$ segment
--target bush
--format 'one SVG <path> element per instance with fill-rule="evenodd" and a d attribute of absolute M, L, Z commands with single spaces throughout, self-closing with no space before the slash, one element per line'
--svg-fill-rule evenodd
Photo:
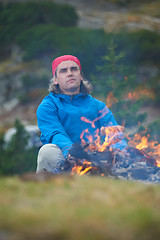
<path fill-rule="evenodd" d="M 155 84 L 154 88 L 155 86 L 155 94 L 156 96 L 154 102 L 157 107 L 160 107 L 160 93 L 159 95 L 160 91 L 160 80 L 159 82 L 160 75 L 158 79 L 157 77 L 157 84 Z"/>
<path fill-rule="evenodd" d="M 16 37 L 16 41 L 25 51 L 25 59 L 31 59 L 38 58 L 44 54 L 51 55 L 56 55 L 66 53 L 75 53 L 84 60 L 84 66 L 87 66 L 87 71 L 91 73 L 97 69 L 94 67 L 100 65 L 104 63 L 102 56 L 104 56 L 109 45 L 112 39 L 114 42 L 116 46 L 117 44 L 116 55 L 117 55 L 124 51 L 125 55 L 125 58 L 121 59 L 121 64 L 124 66 L 129 65 L 133 67 L 141 62 L 153 62 L 158 63 L 160 54 L 160 47 L 159 43 L 160 39 L 160 35 L 149 31 L 142 31 L 135 33 L 106 33 L 102 30 L 85 30 L 74 27 L 65 28 L 63 27 L 59 27 L 53 24 L 40 24 L 32 27 L 23 32 Z"/>
<path fill-rule="evenodd" d="M 38 149 L 34 148 L 26 149 L 26 147 L 28 142 L 28 138 L 29 138 L 28 134 L 25 130 L 23 125 L 21 124 L 19 120 L 15 120 L 15 126 L 17 131 L 15 135 L 11 139 L 10 143 L 5 146 L 3 137 L 1 135 L 0 146 L 1 151 L 0 160 L 0 175 L 6 175 L 21 174 L 26 172 L 35 171 L 36 167 L 36 158 Z"/>
<path fill-rule="evenodd" d="M 158 119 L 148 125 L 147 128 L 147 133 L 149 133 L 151 138 L 157 140 L 159 143 L 160 141 L 160 119 Z"/>
<path fill-rule="evenodd" d="M 54 23 L 57 25 L 66 27 L 70 26 L 74 26 L 77 24 L 78 16 L 76 12 L 72 6 L 64 4 L 59 4 L 52 1 L 40 2 L 31 1 L 27 2 L 21 2 L 11 3 L 3 5 L 1 2 L 0 9 L 1 16 L 0 19 L 0 24 L 4 25 L 9 25 L 13 27 L 14 27 L 14 31 L 16 28 L 20 33 L 20 31 L 28 28 L 34 25 L 41 24 L 47 24 Z"/>
<path fill-rule="evenodd" d="M 150 0 L 140 0 L 142 1 L 136 0 L 104 0 L 107 2 L 108 1 L 112 3 L 118 4 L 120 6 L 127 6 L 131 4 L 134 4 L 135 6 L 135 2 L 137 4 L 141 3 L 142 4 L 143 3 L 150 2 Z"/>
<path fill-rule="evenodd" d="M 5 4 L 0 3 L 0 25 L 1 31 L 0 40 L 1 44 L 0 49 L 3 54 L 7 50 L 8 44 L 12 44 L 17 36 L 23 34 L 23 32 L 33 26 L 40 24 L 45 24 L 45 25 L 54 23 L 56 25 L 65 27 L 74 26 L 77 24 L 78 16 L 75 11 L 73 7 L 65 4 L 58 4 L 51 1 L 43 2 L 35 2 L 30 1 L 28 2 L 20 2 Z"/>
<path fill-rule="evenodd" d="M 24 56 L 24 60 L 29 61 L 29 60 L 42 57 L 42 60 L 45 55 L 51 58 L 50 63 L 53 58 L 59 55 L 64 54 L 72 54 L 77 56 L 81 61 L 84 72 L 89 76 L 90 72 L 95 73 L 96 71 L 96 64 L 99 63 L 99 65 L 102 61 L 101 57 L 105 49 L 107 44 L 105 34 L 103 30 L 83 30 L 76 27 L 70 27 L 66 28 L 62 27 L 59 27 L 54 24 L 45 25 L 41 24 L 42 25 L 37 25 L 25 31 L 20 35 L 16 39 L 16 43 L 25 51 Z"/>
<path fill-rule="evenodd" d="M 136 126 L 140 123 L 141 123 L 146 119 L 147 115 L 146 113 L 137 115 L 137 114 L 134 113 L 129 110 L 123 110 L 125 111 L 120 111 L 116 113 L 114 113 L 115 119 L 117 120 L 118 124 L 122 125 L 126 125 L 124 126 L 128 128 L 135 126 Z"/>
<path fill-rule="evenodd" d="M 115 104 L 110 108 L 114 115 L 116 120 L 117 120 L 118 124 L 122 125 L 125 124 L 125 127 L 129 127 L 136 126 L 140 123 L 141 123 L 146 119 L 147 115 L 147 113 L 139 114 L 137 114 L 137 112 L 143 103 L 144 102 L 140 100 L 135 102 L 122 100 Z"/>
<path fill-rule="evenodd" d="M 43 74 L 39 75 L 33 72 L 33 73 L 24 74 L 21 78 L 22 85 L 22 89 L 20 93 L 18 94 L 18 98 L 22 104 L 30 103 L 35 101 L 36 100 L 42 99 L 48 92 L 48 84 L 50 76 L 50 75 L 46 73 L 41 73 Z"/>
<path fill-rule="evenodd" d="M 160 37 L 159 33 L 154 32 L 147 30 L 140 30 L 142 31 L 132 32 L 128 33 L 123 31 L 115 34 L 113 34 L 114 40 L 114 41 L 119 47 L 119 51 L 125 50 L 126 54 L 126 58 L 124 59 L 124 63 L 131 64 L 138 64 L 141 62 L 152 62 L 157 63 L 159 62 L 160 50 L 160 46 L 159 41 L 160 43 Z"/>
<path fill-rule="evenodd" d="M 34 88 L 38 88 L 40 86 L 42 87 L 40 88 L 45 87 L 45 89 L 48 85 L 48 82 L 47 81 L 49 77 L 47 74 L 41 74 L 40 76 L 33 74 L 35 73 L 29 73 L 31 74 L 26 74 L 22 76 L 21 80 L 22 80 L 23 87 L 26 91 L 30 90 Z"/>

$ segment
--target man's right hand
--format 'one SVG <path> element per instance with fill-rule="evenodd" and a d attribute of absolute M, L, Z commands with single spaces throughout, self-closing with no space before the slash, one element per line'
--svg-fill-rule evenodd
<path fill-rule="evenodd" d="M 67 157 L 65 161 L 67 167 L 68 166 L 69 168 L 69 165 L 71 169 L 72 168 L 80 161 L 84 159 L 89 160 L 90 157 L 89 156 L 87 152 L 85 152 L 84 148 L 79 144 L 73 144 L 71 148 L 69 149 Z"/>

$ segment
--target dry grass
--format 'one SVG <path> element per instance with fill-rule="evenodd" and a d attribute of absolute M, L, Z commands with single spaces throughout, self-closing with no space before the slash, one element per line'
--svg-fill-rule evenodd
<path fill-rule="evenodd" d="M 139 12 L 137 13 L 147 15 L 158 18 L 160 17 L 160 4 L 159 0 L 157 1 L 152 2 L 152 1 L 149 3 L 144 4 L 139 6 L 139 7 L 136 12 Z"/>
<path fill-rule="evenodd" d="M 38 61 L 26 62 L 27 63 L 20 61 L 16 61 L 13 57 L 12 61 L 11 59 L 8 59 L 0 63 L 0 74 L 9 75 L 19 73 L 23 71 L 35 70 L 38 66 Z"/>
<path fill-rule="evenodd" d="M 41 239 L 95 239 L 99 240 L 104 239 L 117 239 L 122 240 L 145 239 L 159 239 L 160 235 L 160 230 L 159 226 L 160 222 L 160 185 L 147 185 L 136 182 L 125 182 L 104 177 L 75 176 L 71 178 L 63 176 L 53 178 L 43 182 L 25 182 L 16 177 L 12 178 L 0 178 L 0 239 L 10 240 Z"/>

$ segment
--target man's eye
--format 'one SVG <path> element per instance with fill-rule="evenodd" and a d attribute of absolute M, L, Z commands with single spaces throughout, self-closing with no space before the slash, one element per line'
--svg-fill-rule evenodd
<path fill-rule="evenodd" d="M 61 69 L 60 72 L 63 73 L 67 71 L 67 69 Z"/>
<path fill-rule="evenodd" d="M 79 69 L 76 67 L 71 67 L 71 71 L 77 71 Z"/>

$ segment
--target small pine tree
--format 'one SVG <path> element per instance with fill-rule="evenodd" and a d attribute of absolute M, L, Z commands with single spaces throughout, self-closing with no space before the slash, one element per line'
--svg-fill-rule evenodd
<path fill-rule="evenodd" d="M 10 151 L 14 151 L 16 153 L 23 153 L 25 150 L 28 143 L 29 137 L 29 135 L 22 124 L 19 120 L 16 120 L 15 123 L 16 132 L 13 136 L 11 140 L 8 145 L 8 150 Z"/>
<path fill-rule="evenodd" d="M 133 69 L 125 63 L 124 65 L 126 54 L 123 52 L 118 52 L 118 46 L 114 43 L 113 39 L 112 39 L 108 48 L 107 54 L 103 56 L 104 64 L 101 66 L 97 66 L 99 73 L 99 77 L 92 77 L 94 83 L 96 88 L 100 93 L 99 95 L 103 95 L 106 99 L 106 103 L 113 113 L 116 119 L 119 124 L 125 124 L 126 127 L 130 127 L 138 124 L 138 122 L 143 122 L 147 115 L 136 115 L 136 113 L 140 107 L 140 103 L 138 102 L 134 104 L 128 100 L 127 102 L 124 98 L 124 93 L 128 93 L 130 89 L 134 90 L 135 85 L 133 80 L 135 79 L 134 68 Z"/>
<path fill-rule="evenodd" d="M 112 89 L 115 89 L 118 81 L 119 79 L 119 75 L 122 69 L 123 69 L 123 65 L 121 63 L 120 65 L 120 60 L 125 56 L 124 52 L 122 52 L 116 55 L 116 50 L 117 46 L 113 41 L 113 39 L 112 39 L 108 48 L 109 52 L 107 56 L 106 54 L 103 58 L 105 61 L 104 65 L 97 68 L 103 73 L 109 75 L 109 81 L 107 81 L 109 85 L 110 85 Z"/>
<path fill-rule="evenodd" d="M 91 76 L 92 81 L 93 79 L 93 83 L 95 86 L 95 93 L 97 89 L 99 91 L 101 95 L 103 94 L 105 99 L 109 92 L 111 92 L 116 93 L 116 97 L 120 97 L 126 89 L 128 85 L 128 81 L 134 78 L 135 76 L 131 74 L 128 76 L 127 72 L 131 72 L 129 66 L 125 65 L 123 61 L 126 55 L 123 51 L 118 53 L 117 48 L 119 47 L 114 43 L 113 39 L 112 39 L 108 48 L 107 54 L 102 57 L 103 61 L 104 59 L 104 64 L 101 66 L 97 66 L 98 73 L 98 77 Z"/>
<path fill-rule="evenodd" d="M 15 134 L 7 145 L 1 144 L 0 145 L 3 151 L 0 157 L 0 161 L 1 167 L 0 174 L 3 175 L 8 175 L 19 174 L 31 171 L 35 171 L 36 166 L 36 162 L 37 150 L 39 149 L 33 148 L 28 149 L 27 146 L 29 138 L 29 135 L 22 124 L 19 120 L 16 120 L 15 123 L 16 132 Z M 2 142 L 3 143 L 1 140 L 0 144 Z"/>

